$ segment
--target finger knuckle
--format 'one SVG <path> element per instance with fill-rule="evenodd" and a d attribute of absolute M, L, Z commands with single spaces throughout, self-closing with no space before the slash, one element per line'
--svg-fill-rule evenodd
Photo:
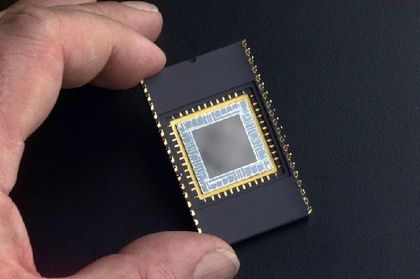
<path fill-rule="evenodd" d="M 7 25 L 8 35 L 12 35 L 16 39 L 28 39 L 37 42 L 43 42 L 50 41 L 56 32 L 57 22 L 57 17 L 48 9 L 25 3 L 19 3 L 14 6 L 3 15 L 1 23 Z"/>
<path fill-rule="evenodd" d="M 57 39 L 60 24 L 59 20 L 55 14 L 44 8 L 29 4 L 17 4 L 11 8 L 0 19 L 0 62 L 7 66 L 11 63 L 21 63 L 29 65 L 34 64 L 47 66 L 55 62 L 62 57 L 62 52 L 60 43 Z M 0 69 L 0 78 L 3 82 L 0 85 L 0 95 L 8 85 L 8 81 L 7 77 L 11 75 L 10 71 L 4 67 Z M 17 67 L 8 67 L 13 69 Z"/>

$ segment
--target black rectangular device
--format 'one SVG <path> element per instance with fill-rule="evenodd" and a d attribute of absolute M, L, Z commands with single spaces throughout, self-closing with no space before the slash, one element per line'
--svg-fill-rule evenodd
<path fill-rule="evenodd" d="M 220 237 L 231 244 L 260 233 L 307 216 L 312 210 L 301 179 L 272 101 L 259 73 L 247 41 L 239 42 L 198 57 L 166 68 L 159 74 L 142 82 L 142 88 L 148 102 L 174 171 L 192 217 L 199 233 L 209 233 Z"/>

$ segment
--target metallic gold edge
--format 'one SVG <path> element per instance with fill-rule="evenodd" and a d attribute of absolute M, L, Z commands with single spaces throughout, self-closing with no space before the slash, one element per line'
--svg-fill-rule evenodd
<path fill-rule="evenodd" d="M 280 125 L 279 127 L 279 118 L 275 114 L 275 110 L 272 106 L 272 101 L 269 97 L 268 91 L 265 88 L 264 82 L 262 82 L 261 76 L 258 72 L 258 68 L 252 55 L 246 39 L 242 40 L 242 46 L 244 49 L 245 54 L 248 58 L 248 62 L 255 77 L 257 88 L 264 100 L 262 102 L 265 107 L 270 119 L 272 123 L 275 128 L 275 132 L 279 138 L 280 142 L 282 148 L 286 154 L 286 159 L 289 166 L 292 171 L 292 174 L 296 181 L 299 192 L 306 207 L 308 214 L 312 214 L 313 210 L 311 206 L 305 190 L 303 186 L 303 182 L 297 169 L 296 168 L 296 163 L 292 159 L 292 154 L 289 149 L 290 147 L 285 140 L 286 136 L 283 131 L 283 127 Z"/>
<path fill-rule="evenodd" d="M 201 200 L 223 193 L 242 185 L 254 182 L 254 181 L 272 174 L 276 173 L 278 170 L 270 149 L 268 145 L 255 111 L 249 96 L 244 92 L 244 94 L 221 102 L 201 110 L 196 111 L 190 114 L 185 115 L 170 121 L 170 124 L 173 131 L 191 178 L 199 198 Z M 221 188 L 204 194 L 202 192 L 188 157 L 187 153 L 180 137 L 179 132 L 176 126 L 179 122 L 184 122 L 189 120 L 216 110 L 222 107 L 224 107 L 240 100 L 245 100 L 250 108 L 252 117 L 255 124 L 256 124 L 259 135 L 263 141 L 263 144 L 266 154 L 268 154 L 270 163 L 272 168 L 266 171 L 239 181 Z"/>
<path fill-rule="evenodd" d="M 189 199 L 188 194 L 185 190 L 185 185 L 181 182 L 181 178 L 182 174 L 179 173 L 178 168 L 172 155 L 172 151 L 168 145 L 168 141 L 166 138 L 157 114 L 154 108 L 154 105 L 152 101 L 151 96 L 148 92 L 147 86 L 143 79 L 140 84 L 147 101 L 150 109 L 154 118 L 158 129 L 167 152 L 169 158 L 172 165 L 184 197 L 187 203 L 188 208 L 190 209 L 190 213 L 192 217 L 193 221 L 198 233 L 203 233 L 202 229 L 199 225 L 199 221 L 194 210 L 192 208 L 192 204 Z"/>

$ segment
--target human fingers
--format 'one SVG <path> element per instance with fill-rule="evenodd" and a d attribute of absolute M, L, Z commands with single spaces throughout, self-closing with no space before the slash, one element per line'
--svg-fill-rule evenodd
<path fill-rule="evenodd" d="M 113 88 L 128 88 L 135 85 L 143 78 L 158 72 L 165 65 L 165 55 L 155 44 L 126 25 L 113 20 L 107 17 L 88 12 L 73 10 L 67 12 L 25 4 L 15 7 L 0 18 L 0 168 L 0 188 L 7 194 L 14 184 L 24 141 L 42 122 L 53 107 L 61 87 L 76 87 L 91 81 L 96 85 Z M 143 15 L 145 11 L 139 10 L 139 16 Z"/>
<path fill-rule="evenodd" d="M 189 232 L 163 232 L 149 235 L 139 239 L 122 249 L 120 253 L 103 258 L 97 261 L 68 279 L 103 278 L 125 278 L 148 279 L 156 278 L 169 279 L 183 278 L 184 279 L 224 279 L 233 278 L 239 270 L 239 261 L 233 249 L 226 243 L 218 238 L 208 235 Z"/>

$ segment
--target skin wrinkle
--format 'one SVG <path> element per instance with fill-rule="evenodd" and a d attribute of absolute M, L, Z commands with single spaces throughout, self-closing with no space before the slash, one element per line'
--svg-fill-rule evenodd
<path fill-rule="evenodd" d="M 68 55 L 66 55 L 66 50 L 63 44 L 63 42 L 59 42 L 61 43 L 58 43 L 59 52 L 61 53 L 62 63 L 63 66 L 61 70 L 62 74 L 61 83 L 62 86 L 62 79 L 64 75 L 64 70 L 65 72 L 64 65 L 69 62 Z M 62 20 L 59 15 L 55 12 L 52 14 L 54 14 L 57 20 L 58 24 L 57 28 L 58 30 L 56 31 L 60 33 L 64 32 L 64 25 Z"/>
<path fill-rule="evenodd" d="M 114 60 L 120 60 L 118 59 L 119 55 L 119 50 L 114 47 L 112 47 L 107 59 L 107 64 L 114 58 Z M 105 65 L 100 73 L 94 78 L 92 83 L 95 85 L 99 85 L 100 87 L 101 81 L 101 75 L 108 70 L 109 66 L 108 65 Z M 144 58 L 143 61 L 142 60 L 141 64 L 144 64 Z M 113 36 L 115 35 L 113 34 L 112 34 Z M 129 61 L 128 63 L 130 63 Z"/>
<path fill-rule="evenodd" d="M 19 2 L 5 14 L 1 17 L 0 22 L 7 19 L 10 16 L 14 16 L 15 20 L 21 17 L 27 17 L 33 20 L 33 23 L 29 24 L 22 24 L 24 28 L 31 28 L 31 32 L 28 33 L 29 38 L 35 40 L 35 41 L 39 38 L 46 38 L 46 41 L 53 42 L 53 38 L 56 37 L 57 26 L 61 26 L 56 22 L 57 18 L 55 13 L 48 9 L 43 8 L 32 4 Z M 25 32 L 20 32 L 20 35 L 25 35 Z M 34 23 L 37 28 L 33 29 Z M 40 32 L 33 32 L 36 30 L 40 30 Z"/>
<path fill-rule="evenodd" d="M 4 92 L 6 92 L 6 89 L 9 82 L 9 77 L 6 70 L 8 67 L 7 68 L 9 58 L 3 54 L 3 52 L 0 48 L 0 61 L 1 59 L 5 60 L 6 67 L 0 68 L 0 109 L 4 104 Z M 1 111 L 0 110 L 0 115 L 1 115 Z M 1 126 L 1 122 L 0 124 Z"/>
<path fill-rule="evenodd" d="M 20 263 L 14 261 L 12 262 L 0 262 L 0 278 L 17 278 L 21 279 L 28 278 L 35 278 L 40 279 L 39 274 L 38 272 L 34 271 L 32 272 L 25 269 L 20 265 Z M 2 276 L 2 271 L 4 275 L 6 276 Z"/>
<path fill-rule="evenodd" d="M 10 75 L 7 70 L 10 68 L 10 56 L 6 55 L 5 51 L 2 49 L 0 49 L 0 61 L 5 64 L 4 67 L 0 67 L 0 143 L 1 143 L 0 147 L 3 146 L 6 148 L 10 147 L 6 141 L 6 134 L 10 134 L 5 131 L 9 131 L 7 123 L 6 113 L 4 110 L 6 107 L 5 96 L 5 92 L 8 92 L 7 88 L 8 88 L 10 80 Z M 0 175 L 0 187 L 2 184 L 2 178 Z M 1 36 L 0 39 L 1 41 Z M 0 173 L 1 175 L 1 170 Z"/>
<path fill-rule="evenodd" d="M 106 46 L 102 46 L 101 50 L 107 53 L 107 57 L 103 60 L 105 61 L 101 68 L 103 69 L 92 79 L 94 80 L 98 78 L 105 70 L 107 65 L 113 56 L 114 58 L 117 50 L 116 49 L 116 48 L 111 45 L 107 44 Z M 113 31 L 111 34 L 112 36 L 112 40 L 110 41 L 114 42 L 115 40 L 115 35 Z M 91 46 L 95 45 L 95 42 L 91 40 L 88 42 L 92 45 Z M 89 56 L 92 57 L 94 57 L 95 53 L 92 52 Z M 92 47 L 88 48 L 91 49 L 93 51 L 94 48 Z"/>
<path fill-rule="evenodd" d="M 2 58 L 2 53 L 0 53 L 0 60 L 2 59 L 6 61 L 4 62 L 6 66 L 0 68 L 0 146 L 5 146 L 6 144 L 5 138 L 6 130 L 6 113 L 4 112 L 5 102 L 5 97 L 4 95 L 9 82 L 9 80 L 6 69 L 8 64 L 8 58 Z M 1 185 L 2 178 L 0 174 L 0 187 Z M 1 175 L 1 170 L 0 173 Z"/>
<path fill-rule="evenodd" d="M 179 278 L 175 275 L 174 271 L 169 268 L 168 268 L 163 265 L 150 264 L 145 270 L 146 270 L 143 277 L 140 274 L 140 278 L 151 279 L 177 279 Z"/>
<path fill-rule="evenodd" d="M 62 64 L 65 65 L 70 65 L 70 57 L 71 55 L 67 53 L 65 46 L 66 42 L 65 42 L 60 39 L 68 39 L 61 36 L 57 36 L 58 38 L 57 40 L 59 44 L 62 54 Z M 95 46 L 96 46 L 95 41 L 91 39 L 86 42 L 84 42 L 87 47 L 85 47 L 85 51 L 87 50 L 90 52 L 88 56 L 92 59 L 85 59 L 88 60 L 92 60 L 90 61 L 86 61 L 87 64 L 92 63 L 92 62 L 97 54 L 98 50 Z M 64 25 L 63 20 L 57 11 L 54 12 L 58 20 L 59 24 L 59 31 L 62 35 L 66 33 L 65 27 L 65 23 Z M 63 70 L 63 76 L 71 76 L 71 69 L 64 67 Z M 103 61 L 102 68 L 106 63 L 106 61 Z M 109 49 L 109 45 L 105 46 Z M 72 34 L 74 36 L 78 34 Z M 109 50 L 106 52 L 110 52 Z"/>
<path fill-rule="evenodd" d="M 32 250 L 29 243 L 26 240 L 28 239 L 21 239 L 22 233 L 18 232 L 24 230 L 24 228 L 17 226 L 13 226 L 7 225 L 14 222 L 9 221 L 19 217 L 18 209 L 10 198 L 1 193 L 0 194 L 0 239 L 1 247 L 8 247 L 10 248 L 5 250 L 9 253 L 4 257 L 0 257 L 0 259 L 5 258 L 9 260 L 8 264 L 12 266 L 20 266 L 24 267 L 27 271 L 32 273 L 36 271 L 35 266 L 27 264 L 28 258 L 32 260 Z M 16 258 L 11 257 L 10 251 L 15 254 Z M 19 247 L 20 249 L 16 250 L 12 248 Z"/>
<path fill-rule="evenodd" d="M 10 198 L 1 193 L 0 194 L 0 232 L 2 236 L 4 231 L 9 231 L 10 233 L 10 227 L 5 225 L 9 222 L 5 222 L 5 220 L 10 220 L 11 218 L 10 217 L 12 213 L 13 207 L 13 203 L 10 202 Z M 7 244 L 10 241 L 4 241 L 4 239 L 0 239 L 3 242 Z M 10 234 L 5 234 L 8 235 Z"/>

